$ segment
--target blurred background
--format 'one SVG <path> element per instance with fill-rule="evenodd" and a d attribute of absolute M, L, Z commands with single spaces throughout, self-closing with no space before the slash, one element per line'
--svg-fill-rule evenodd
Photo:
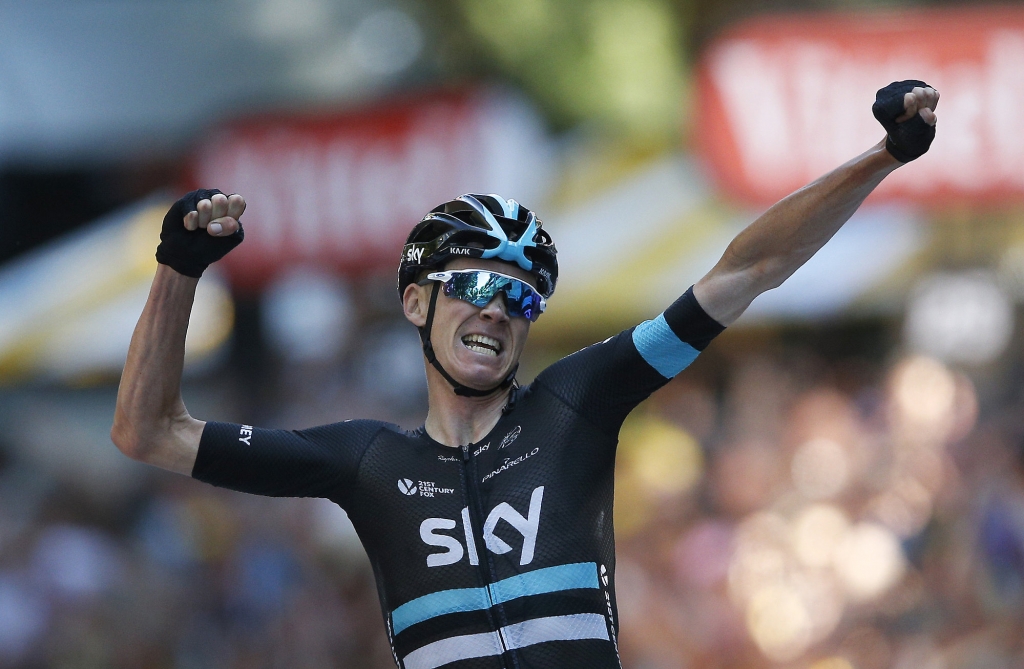
<path fill-rule="evenodd" d="M 1024 331 L 1024 8 L 887 0 L 107 0 L 0 2 L 0 667 L 231 668 L 393 667 L 367 560 L 342 510 L 322 500 L 270 500 L 219 490 L 134 463 L 118 453 L 108 438 L 121 366 L 156 265 L 153 256 L 163 212 L 180 193 L 202 184 L 246 195 L 246 243 L 203 277 L 189 328 L 184 396 L 193 416 L 292 429 L 363 416 L 419 427 L 426 412 L 422 359 L 414 329 L 402 320 L 394 285 L 401 242 L 412 225 L 435 204 L 467 191 L 502 193 L 537 211 L 559 246 L 562 278 L 547 315 L 535 325 L 520 378 L 526 382 L 551 361 L 660 312 L 713 265 L 731 238 L 776 199 L 875 144 L 883 134 L 868 111 L 876 89 L 895 79 L 922 78 L 942 91 L 938 137 L 928 155 L 892 177 L 827 247 L 783 287 L 765 295 L 686 372 L 637 409 L 623 429 L 617 476 L 618 587 L 623 661 L 630 668 L 936 669 L 1024 667 Z"/>

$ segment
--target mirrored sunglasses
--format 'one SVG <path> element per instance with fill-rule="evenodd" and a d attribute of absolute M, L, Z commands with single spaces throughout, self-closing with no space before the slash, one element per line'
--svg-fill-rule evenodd
<path fill-rule="evenodd" d="M 498 293 L 503 293 L 509 314 L 536 321 L 546 308 L 546 300 L 529 284 L 517 278 L 491 271 L 469 269 L 434 272 L 427 275 L 427 281 L 435 281 L 442 282 L 442 291 L 446 297 L 462 300 L 481 308 L 490 303 Z"/>

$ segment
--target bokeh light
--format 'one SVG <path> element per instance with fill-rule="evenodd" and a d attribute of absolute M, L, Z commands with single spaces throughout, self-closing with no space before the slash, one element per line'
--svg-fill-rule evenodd
<path fill-rule="evenodd" d="M 309 267 L 300 267 L 277 278 L 264 294 L 262 308 L 263 327 L 274 350 L 287 361 L 298 363 L 323 363 L 336 359 L 348 341 L 353 320 L 353 300 L 345 283 L 332 275 Z"/>
<path fill-rule="evenodd" d="M 971 272 L 958 274 L 938 274 L 922 280 L 910 302 L 905 328 L 907 342 L 916 350 L 949 361 L 976 364 L 991 362 L 1003 352 L 1011 339 L 1014 322 L 1013 305 L 992 274 L 987 272 Z"/>
<path fill-rule="evenodd" d="M 906 564 L 898 538 L 890 529 L 871 523 L 858 523 L 846 533 L 833 555 L 833 564 L 846 591 L 853 599 L 863 601 L 878 597 L 896 584 L 906 568 Z"/>
<path fill-rule="evenodd" d="M 954 401 L 956 397 L 956 379 L 941 362 L 931 358 L 917 356 L 901 361 L 893 371 L 891 383 L 895 414 L 894 418 L 901 430 L 901 436 L 910 441 L 923 441 L 937 446 L 947 435 L 952 426 Z"/>
<path fill-rule="evenodd" d="M 818 438 L 802 444 L 794 454 L 791 467 L 794 485 L 800 493 L 809 499 L 827 499 L 841 493 L 848 483 L 850 465 L 845 450 L 842 445 L 830 439 Z"/>
<path fill-rule="evenodd" d="M 695 484 L 702 472 L 703 460 L 699 445 L 688 433 L 666 422 L 654 419 L 647 419 L 625 430 L 622 436 L 621 448 L 631 470 L 642 484 L 655 494 L 675 495 L 685 491 Z"/>
<path fill-rule="evenodd" d="M 796 555 L 803 564 L 809 567 L 822 568 L 829 566 L 837 550 L 844 540 L 850 529 L 850 521 L 840 507 L 822 504 L 816 504 L 804 508 L 795 518 L 793 530 L 793 545 Z"/>
<path fill-rule="evenodd" d="M 847 659 L 840 657 L 831 657 L 819 660 L 810 665 L 810 669 L 856 669 Z"/>
<path fill-rule="evenodd" d="M 754 640 L 767 657 L 778 662 L 790 661 L 800 656 L 811 643 L 812 614 L 797 593 L 791 588 L 778 584 L 760 588 L 752 594 L 747 609 L 747 623 Z"/>

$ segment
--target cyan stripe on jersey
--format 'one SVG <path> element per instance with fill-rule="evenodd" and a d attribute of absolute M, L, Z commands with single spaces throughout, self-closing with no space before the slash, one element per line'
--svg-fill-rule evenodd
<path fill-rule="evenodd" d="M 590 639 L 609 641 L 609 637 L 604 615 L 589 613 L 532 619 L 500 628 L 495 632 L 458 636 L 433 642 L 410 653 L 403 658 L 405 669 L 435 669 L 457 660 L 500 655 L 506 650 L 513 650 L 544 642 L 585 640 Z"/>
<path fill-rule="evenodd" d="M 434 617 L 454 613 L 488 609 L 491 605 L 486 588 L 466 588 L 441 591 L 420 597 L 396 608 L 392 613 L 392 622 L 394 633 L 398 634 L 412 625 Z"/>
<path fill-rule="evenodd" d="M 485 587 L 447 590 L 425 595 L 400 606 L 392 612 L 392 623 L 395 635 L 413 625 L 435 617 L 452 613 L 487 609 L 491 606 L 522 597 L 573 589 L 599 589 L 596 562 L 570 564 L 544 568 L 507 578 Z"/>
<path fill-rule="evenodd" d="M 680 340 L 668 324 L 663 313 L 655 319 L 643 322 L 634 329 L 632 335 L 633 342 L 641 356 L 660 374 L 666 378 L 671 379 L 691 364 L 699 354 L 699 351 L 689 344 Z"/>
<path fill-rule="evenodd" d="M 490 585 L 489 587 L 494 604 L 498 604 L 522 597 L 572 589 L 595 589 L 599 588 L 596 563 L 575 563 L 545 568 L 507 578 Z"/>

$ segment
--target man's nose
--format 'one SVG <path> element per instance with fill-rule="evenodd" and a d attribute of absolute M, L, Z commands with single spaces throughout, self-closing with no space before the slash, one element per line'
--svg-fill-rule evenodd
<path fill-rule="evenodd" d="M 507 306 L 505 299 L 504 293 L 499 292 L 482 310 L 481 315 L 488 319 L 500 322 L 509 320 L 509 316 Z"/>

